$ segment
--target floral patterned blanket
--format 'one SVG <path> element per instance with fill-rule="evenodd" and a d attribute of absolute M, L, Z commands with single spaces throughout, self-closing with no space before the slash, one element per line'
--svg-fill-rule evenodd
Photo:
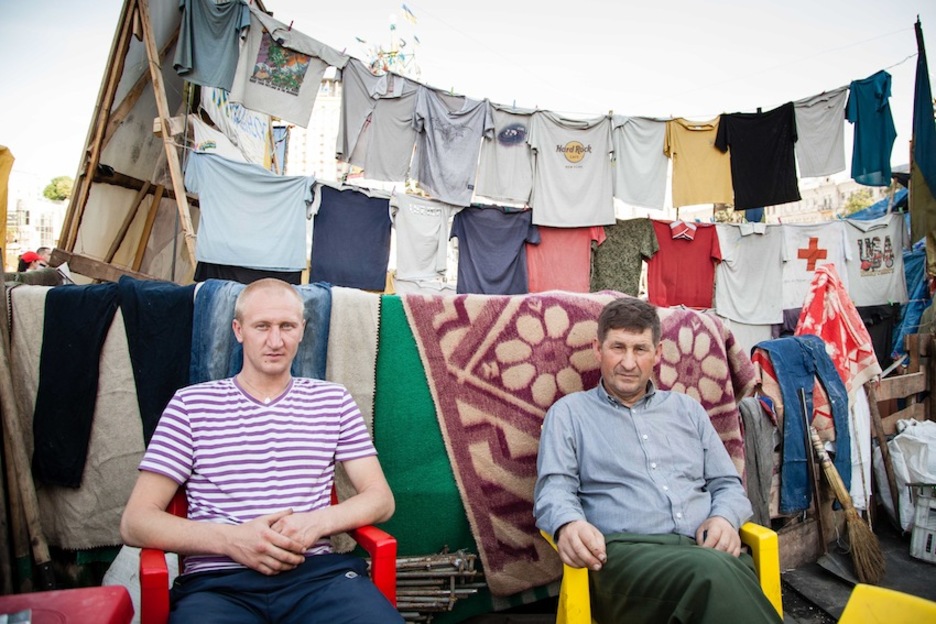
<path fill-rule="evenodd" d="M 539 537 L 531 514 L 539 433 L 547 408 L 563 395 L 595 386 L 601 376 L 592 346 L 601 308 L 620 293 L 576 294 L 554 291 L 520 296 L 457 295 L 447 296 L 402 295 L 404 308 L 415 337 L 436 408 L 446 447 L 491 592 L 502 597 L 554 581 L 561 575 L 561 564 L 552 549 Z M 684 392 L 698 399 L 705 407 L 741 474 L 744 468 L 743 447 L 737 403 L 754 389 L 754 372 L 749 358 L 717 317 L 686 309 L 660 309 L 663 332 L 663 359 L 657 371 L 658 387 Z"/>

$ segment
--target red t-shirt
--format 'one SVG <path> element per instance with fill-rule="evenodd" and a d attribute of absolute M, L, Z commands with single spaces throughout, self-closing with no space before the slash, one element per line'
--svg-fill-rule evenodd
<path fill-rule="evenodd" d="M 530 293 L 557 290 L 572 292 L 588 293 L 590 289 L 590 278 L 592 241 L 601 244 L 606 238 L 604 228 L 599 226 L 576 228 L 559 228 L 539 226 L 540 241 L 539 245 L 527 244 L 526 248 L 528 276 L 528 289 Z"/>
<path fill-rule="evenodd" d="M 715 265 L 722 260 L 716 229 L 713 224 L 689 224 L 660 220 L 652 220 L 660 250 L 648 260 L 648 297 L 650 302 L 661 307 L 683 306 L 702 309 L 712 308 L 713 303 Z M 677 227 L 671 227 L 670 223 L 676 223 Z"/>

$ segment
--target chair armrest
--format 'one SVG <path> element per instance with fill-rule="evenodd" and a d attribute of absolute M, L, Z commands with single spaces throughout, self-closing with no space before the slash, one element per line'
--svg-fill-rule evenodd
<path fill-rule="evenodd" d="M 140 602 L 141 624 L 164 624 L 168 621 L 169 605 L 169 574 L 164 551 L 150 548 L 143 548 L 140 553 L 139 577 L 140 581 Z"/>
<path fill-rule="evenodd" d="M 563 564 L 563 574 L 561 583 L 557 613 L 557 624 L 592 624 L 588 578 L 588 570 L 584 568 L 576 568 Z M 557 551 L 556 545 L 550 535 L 541 530 L 542 537 Z"/>
<path fill-rule="evenodd" d="M 396 604 L 396 574 L 397 540 L 386 532 L 372 525 L 367 525 L 347 532 L 371 556 L 371 576 L 374 583 L 381 592 L 391 603 L 395 608 Z"/>
<path fill-rule="evenodd" d="M 782 618 L 783 614 L 780 574 L 779 545 L 778 535 L 773 530 L 747 521 L 740 529 L 741 541 L 750 548 L 756 571 L 762 590 Z"/>

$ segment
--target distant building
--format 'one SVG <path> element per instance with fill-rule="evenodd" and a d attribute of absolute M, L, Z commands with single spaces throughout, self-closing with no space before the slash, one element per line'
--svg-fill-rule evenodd
<path fill-rule="evenodd" d="M 10 175 L 7 221 L 7 240 L 4 245 L 4 255 L 3 262 L 5 270 L 15 270 L 17 266 L 17 259 L 23 252 L 33 250 L 43 246 L 53 248 L 57 246 L 67 208 L 67 201 L 55 202 L 46 199 L 42 194 L 42 190 L 48 181 L 42 182 L 36 175 L 19 172 L 14 168 Z"/>
<path fill-rule="evenodd" d="M 861 185 L 851 179 L 840 180 L 833 177 L 800 180 L 800 190 L 801 200 L 776 206 L 771 206 L 764 209 L 767 223 L 812 223 L 832 220 L 839 214 L 853 194 L 862 190 L 871 190 L 871 204 L 885 197 L 889 191 L 888 187 L 872 187 Z"/>

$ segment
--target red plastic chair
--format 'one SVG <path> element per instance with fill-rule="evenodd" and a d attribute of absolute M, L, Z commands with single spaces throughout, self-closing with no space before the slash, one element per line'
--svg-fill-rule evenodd
<path fill-rule="evenodd" d="M 141 591 L 140 600 L 141 624 L 164 624 L 168 621 L 169 607 L 169 576 L 164 550 L 145 548 L 141 550 L 140 563 L 140 583 Z M 367 525 L 347 532 L 371 557 L 371 579 L 385 597 L 396 607 L 396 563 L 397 543 L 394 537 L 375 526 Z M 166 510 L 179 517 L 187 517 L 187 501 L 184 488 L 179 488 Z M 332 494 L 332 504 L 337 504 L 337 496 L 333 489 Z"/>

